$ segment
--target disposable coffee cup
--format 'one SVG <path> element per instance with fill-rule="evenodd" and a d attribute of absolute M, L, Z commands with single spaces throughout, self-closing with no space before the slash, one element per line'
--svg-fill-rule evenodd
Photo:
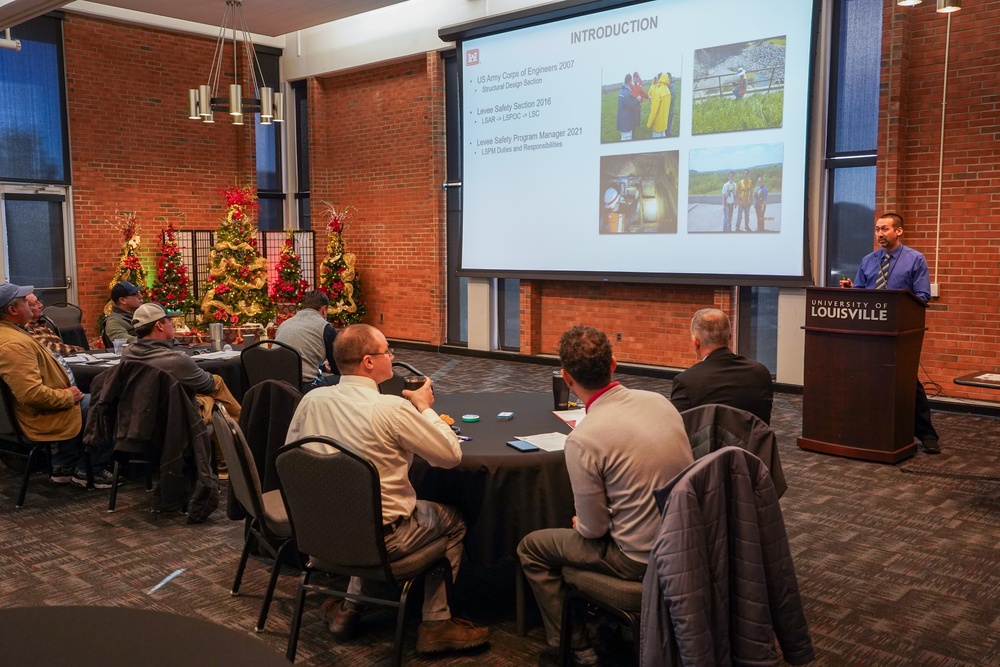
<path fill-rule="evenodd" d="M 425 376 L 419 375 L 409 375 L 404 378 L 404 389 L 413 391 L 421 388 L 425 382 Z"/>
<path fill-rule="evenodd" d="M 245 348 L 251 345 L 255 342 L 255 334 L 249 333 L 243 334 L 243 344 Z"/>
<path fill-rule="evenodd" d="M 123 338 L 115 338 L 113 342 L 114 353 L 119 356 L 121 356 L 126 345 L 127 339 Z"/>
<path fill-rule="evenodd" d="M 223 323 L 212 323 L 209 325 L 210 341 L 212 351 L 217 352 L 222 350 L 223 340 Z"/>
<path fill-rule="evenodd" d="M 554 410 L 564 410 L 568 409 L 569 395 L 569 389 L 560 371 L 554 371 L 552 374 L 552 382 L 554 405 Z"/>

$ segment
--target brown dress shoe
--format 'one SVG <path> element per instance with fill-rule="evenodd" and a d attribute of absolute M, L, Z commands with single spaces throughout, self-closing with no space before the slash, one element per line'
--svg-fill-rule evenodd
<path fill-rule="evenodd" d="M 340 598 L 332 598 L 324 601 L 321 606 L 321 610 L 331 632 L 339 639 L 350 639 L 358 636 L 361 614 L 361 609 Z"/>
<path fill-rule="evenodd" d="M 476 647 L 486 643 L 489 638 L 489 629 L 476 627 L 471 622 L 460 619 L 452 618 L 447 620 L 435 621 L 424 621 L 419 625 L 417 638 L 416 649 L 417 653 L 431 653 L 450 650 L 461 650 Z"/>

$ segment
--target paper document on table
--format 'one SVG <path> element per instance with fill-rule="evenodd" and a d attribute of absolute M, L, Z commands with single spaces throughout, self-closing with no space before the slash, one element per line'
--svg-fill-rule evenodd
<path fill-rule="evenodd" d="M 224 350 L 222 351 L 212 352 L 196 355 L 192 357 L 195 361 L 214 359 L 228 359 L 235 358 L 240 356 L 240 351 L 230 350 Z"/>
<path fill-rule="evenodd" d="M 120 355 L 118 355 L 113 352 L 102 352 L 98 353 L 93 353 L 93 357 L 97 359 L 118 359 Z"/>
<path fill-rule="evenodd" d="M 985 373 L 977 376 L 974 378 L 977 380 L 992 382 L 1000 382 L 1000 374 L 994 373 Z"/>
<path fill-rule="evenodd" d="M 527 436 L 517 436 L 517 439 L 527 442 L 545 451 L 562 451 L 565 447 L 566 434 L 554 432 Z"/>
<path fill-rule="evenodd" d="M 71 364 L 76 363 L 85 363 L 97 360 L 95 357 L 89 354 L 83 353 L 76 354 L 78 355 L 64 357 L 64 361 Z"/>
<path fill-rule="evenodd" d="M 582 422 L 586 415 L 586 408 L 577 408 L 579 409 L 556 411 L 552 411 L 556 416 L 566 423 L 572 428 L 575 428 Z"/>

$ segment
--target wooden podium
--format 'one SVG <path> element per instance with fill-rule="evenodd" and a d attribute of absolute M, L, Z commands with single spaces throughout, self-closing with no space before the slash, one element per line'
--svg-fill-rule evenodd
<path fill-rule="evenodd" d="M 925 304 L 909 291 L 889 290 L 824 288 L 807 288 L 802 437 L 797 442 L 803 449 L 872 461 L 894 463 L 914 455 L 914 407 L 917 372 L 925 324 Z"/>

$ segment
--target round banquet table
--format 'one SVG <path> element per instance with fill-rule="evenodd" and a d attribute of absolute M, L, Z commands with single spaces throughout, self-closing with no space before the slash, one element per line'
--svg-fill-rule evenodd
<path fill-rule="evenodd" d="M 199 355 L 192 356 L 200 367 L 211 374 L 215 374 L 222 377 L 230 391 L 240 403 L 248 388 L 244 384 L 240 359 L 238 355 L 228 359 L 201 359 Z M 73 371 L 78 386 L 84 393 L 88 393 L 93 379 L 112 366 L 102 363 L 87 363 L 81 364 L 73 363 L 69 365 Z M 179 346 L 178 351 L 190 351 Z"/>
<path fill-rule="evenodd" d="M 462 442 L 463 460 L 455 469 L 433 468 L 416 456 L 410 475 L 419 498 L 454 506 L 461 512 L 468 527 L 464 542 L 465 552 L 472 562 L 483 564 L 493 563 L 516 555 L 516 546 L 527 533 L 543 528 L 570 527 L 575 508 L 563 451 L 550 452 L 542 451 L 522 453 L 504 444 L 517 437 L 552 432 L 570 433 L 570 427 L 552 413 L 553 401 L 550 393 L 471 393 L 435 395 L 434 411 L 452 416 L 464 436 L 471 436 L 473 440 Z M 479 414 L 480 422 L 462 423 L 461 416 L 469 413 Z M 514 418 L 508 421 L 498 420 L 495 415 L 502 411 L 514 411 Z"/>
<path fill-rule="evenodd" d="M 142 665 L 146 667 L 205 667 L 223 665 L 238 665 L 242 667 L 288 667 L 285 657 L 251 634 L 241 632 L 204 620 L 165 612 L 134 608 L 82 606 L 52 606 L 48 607 L 20 607 L 0 609 L 0 626 L 3 630 L 2 663 L 24 667 L 38 667 L 64 664 L 76 667 L 105 667 L 109 665 Z"/>

